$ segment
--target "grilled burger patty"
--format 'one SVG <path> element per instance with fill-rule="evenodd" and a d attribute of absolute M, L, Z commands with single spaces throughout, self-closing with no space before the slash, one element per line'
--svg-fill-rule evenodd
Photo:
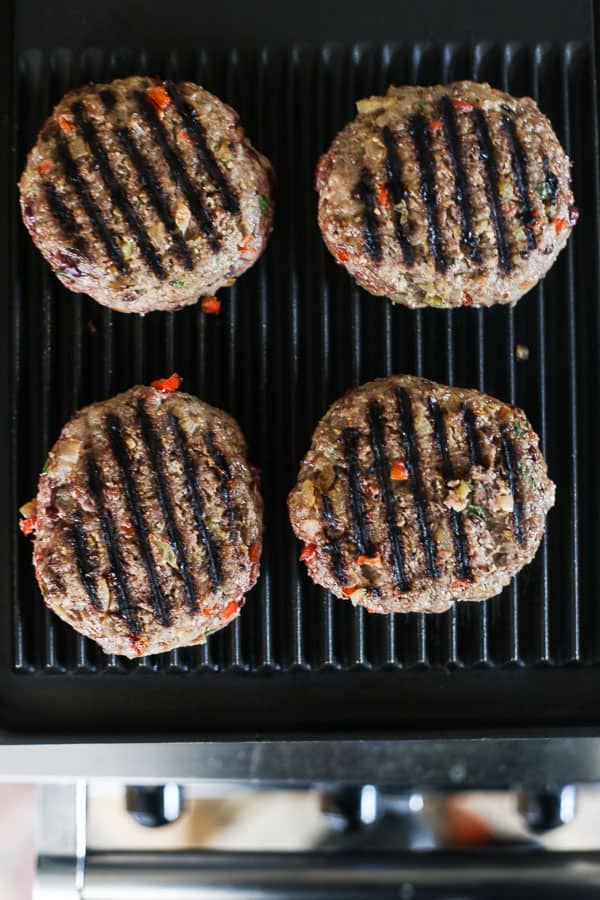
<path fill-rule="evenodd" d="M 144 312 L 179 308 L 234 282 L 263 253 L 272 223 L 272 169 L 268 160 L 254 149 L 241 127 L 237 113 L 197 84 L 134 76 L 108 84 L 86 85 L 64 96 L 46 122 L 29 157 L 20 182 L 22 216 L 32 238 L 63 284 L 73 291 L 86 293 L 102 304 L 123 312 Z"/>
<path fill-rule="evenodd" d="M 378 613 L 413 612 L 443 612 L 458 600 L 480 601 L 498 594 L 514 575 L 533 558 L 543 535 L 546 515 L 554 503 L 555 492 L 537 438 L 523 411 L 474 390 L 447 387 L 413 376 L 399 375 L 370 382 L 347 393 L 330 408 L 317 427 L 288 502 L 293 530 L 305 546 L 301 556 L 313 580 L 338 595 Z"/>
<path fill-rule="evenodd" d="M 570 163 L 548 120 L 530 97 L 517 99 L 487 85 L 467 81 L 432 87 L 389 87 L 387 95 L 358 101 L 358 116 L 339 133 L 318 164 L 315 187 L 319 193 L 319 224 L 328 249 L 364 289 L 410 307 L 513 304 L 546 274 L 565 245 L 578 216 L 570 186 Z"/>
<path fill-rule="evenodd" d="M 257 581 L 262 537 L 262 502 L 259 489 L 247 461 L 245 440 L 234 418 L 185 393 L 166 393 L 152 387 L 138 386 L 107 401 L 93 404 L 78 412 L 63 429 L 40 478 L 36 504 L 35 571 L 46 604 L 75 629 L 96 641 L 105 652 L 135 657 L 204 642 L 207 635 L 227 625 L 239 614 L 245 594 Z"/>

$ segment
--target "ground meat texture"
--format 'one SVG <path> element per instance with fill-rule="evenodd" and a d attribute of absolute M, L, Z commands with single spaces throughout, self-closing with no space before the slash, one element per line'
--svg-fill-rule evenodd
<path fill-rule="evenodd" d="M 262 541 L 262 502 L 256 479 L 247 462 L 245 441 L 234 418 L 184 393 L 164 393 L 152 387 L 138 386 L 106 402 L 96 403 L 78 412 L 65 427 L 51 452 L 39 482 L 34 560 L 37 579 L 46 605 L 78 631 L 97 642 L 104 651 L 133 658 L 178 647 L 204 643 L 208 635 L 230 623 L 239 614 L 246 593 L 257 581 Z"/>
<path fill-rule="evenodd" d="M 107 84 L 87 85 L 65 95 L 46 122 L 29 157 L 19 184 L 23 219 L 32 238 L 63 284 L 73 291 L 86 293 L 102 304 L 118 311 L 142 313 L 181 308 L 232 283 L 261 256 L 272 226 L 272 169 L 268 160 L 254 149 L 241 126 L 236 112 L 197 84 L 134 76 Z"/>
<path fill-rule="evenodd" d="M 531 98 L 516 98 L 485 85 L 466 81 L 431 87 L 389 87 L 386 96 L 358 100 L 358 116 L 339 133 L 317 167 L 316 188 L 319 194 L 319 224 L 327 248 L 365 290 L 413 308 L 423 307 L 490 306 L 497 303 L 513 304 L 545 275 L 566 243 L 578 216 L 570 186 L 570 163 L 549 122 Z"/>
<path fill-rule="evenodd" d="M 310 449 L 301 464 L 298 482 L 287 499 L 292 526 L 304 548 L 301 555 L 313 580 L 337 595 L 377 613 L 444 612 L 456 601 L 481 601 L 498 594 L 516 573 L 534 557 L 544 532 L 546 514 L 554 503 L 555 492 L 536 436 L 523 411 L 476 391 L 443 386 L 418 377 L 399 375 L 373 381 L 352 391 L 334 403 L 316 428 Z"/>

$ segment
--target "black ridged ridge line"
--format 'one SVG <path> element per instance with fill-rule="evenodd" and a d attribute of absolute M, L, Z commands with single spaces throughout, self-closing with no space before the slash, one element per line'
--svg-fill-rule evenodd
<path fill-rule="evenodd" d="M 360 200 L 364 207 L 363 244 L 365 250 L 373 260 L 380 261 L 382 257 L 382 250 L 378 218 L 375 212 L 376 205 L 374 193 L 374 184 L 372 172 L 367 167 L 363 167 L 356 188 Z"/>
<path fill-rule="evenodd" d="M 87 540 L 83 528 L 80 515 L 76 511 L 71 518 L 71 523 L 66 526 L 65 535 L 67 541 L 73 552 L 79 575 L 82 583 L 94 608 L 101 610 L 102 606 L 97 594 L 95 569 L 89 560 Z"/>
<path fill-rule="evenodd" d="M 433 396 L 429 396 L 428 404 L 429 412 L 433 428 L 435 443 L 442 462 L 442 472 L 444 480 L 448 482 L 456 478 L 449 451 L 443 410 L 439 406 Z M 467 541 L 464 529 L 464 523 L 462 514 L 451 508 L 448 510 L 454 541 L 456 568 L 456 573 L 459 579 L 473 581 Z"/>
<path fill-rule="evenodd" d="M 216 187 L 226 211 L 237 216 L 240 212 L 239 200 L 235 192 L 229 184 L 207 143 L 205 130 L 198 118 L 197 111 L 183 99 L 176 86 L 173 82 L 165 82 L 165 86 L 174 106 L 184 123 L 188 133 L 195 143 L 199 157 L 210 179 Z"/>
<path fill-rule="evenodd" d="M 509 486 L 513 499 L 513 528 L 516 540 L 523 548 L 526 544 L 523 528 L 523 510 L 519 482 L 515 460 L 516 456 L 513 442 L 509 435 L 511 430 L 506 426 L 502 429 L 501 436 L 502 456 Z"/>
<path fill-rule="evenodd" d="M 186 243 L 169 208 L 168 203 L 156 174 L 135 143 L 130 131 L 125 127 L 117 128 L 115 133 L 124 150 L 128 155 L 136 169 L 142 186 L 165 227 L 174 244 L 175 250 L 181 261 L 188 271 L 194 270 L 194 263 L 189 248 Z"/>
<path fill-rule="evenodd" d="M 213 460 L 221 472 L 219 491 L 227 512 L 228 518 L 232 524 L 238 517 L 238 512 L 233 502 L 229 488 L 229 482 L 233 479 L 228 461 L 221 451 L 217 446 L 215 442 L 215 436 L 213 432 L 208 432 L 205 437 L 206 445 Z"/>
<path fill-rule="evenodd" d="M 132 469 L 128 450 L 124 440 L 120 420 L 113 414 L 109 414 L 106 418 L 106 429 L 113 455 L 118 466 L 129 512 L 131 516 L 140 552 L 140 559 L 145 571 L 152 596 L 152 604 L 157 617 L 161 624 L 165 626 L 171 625 L 172 619 L 168 601 L 161 588 L 147 527 Z"/>
<path fill-rule="evenodd" d="M 130 595 L 126 572 L 121 556 L 116 529 L 111 512 L 104 502 L 102 474 L 94 457 L 89 454 L 87 461 L 88 486 L 95 503 L 99 518 L 101 531 L 110 563 L 113 585 L 117 594 L 119 612 L 126 623 L 131 634 L 135 636 L 141 634 L 142 629 L 133 600 Z"/>
<path fill-rule="evenodd" d="M 211 249 L 216 252 L 219 248 L 219 243 L 210 214 L 205 205 L 203 198 L 190 179 L 184 163 L 175 149 L 171 146 L 164 128 L 151 102 L 143 91 L 136 91 L 135 96 L 141 111 L 158 146 L 162 152 L 174 181 L 182 191 L 193 215 L 203 233 L 207 236 Z"/>
<path fill-rule="evenodd" d="M 342 587 L 345 583 L 345 570 L 339 537 L 328 535 L 328 544 L 326 545 L 331 557 L 333 570 L 336 579 Z M 333 531 L 338 530 L 338 523 L 332 508 L 331 502 L 329 496 L 325 493 L 321 495 L 322 501 L 323 515 L 329 529 Z"/>
<path fill-rule="evenodd" d="M 431 530 L 427 515 L 427 501 L 422 479 L 419 449 L 410 397 L 407 391 L 403 388 L 398 388 L 396 394 L 396 400 L 399 423 L 399 429 L 402 440 L 406 465 L 408 470 L 412 488 L 420 540 L 425 558 L 427 576 L 432 579 L 438 578 L 440 574 L 437 562 L 437 546 Z"/>
<path fill-rule="evenodd" d="M 361 476 L 358 452 L 359 431 L 355 428 L 348 427 L 343 430 L 342 437 L 344 454 L 348 468 L 348 478 L 349 506 L 352 517 L 353 538 L 360 554 L 370 557 L 374 555 L 365 508 L 364 498 L 361 483 Z"/>
<path fill-rule="evenodd" d="M 83 136 L 91 151 L 93 160 L 110 195 L 112 203 L 120 209 L 127 224 L 136 239 L 142 255 L 147 265 L 159 280 L 165 280 L 167 275 L 141 219 L 128 198 L 125 190 L 118 180 L 113 171 L 107 154 L 91 121 L 86 117 L 84 103 L 77 101 L 70 106 L 76 124 Z"/>
<path fill-rule="evenodd" d="M 171 428 L 184 470 L 188 497 L 196 525 L 199 538 L 207 557 L 209 578 L 212 587 L 214 588 L 222 581 L 222 571 L 218 548 L 206 525 L 204 514 L 204 503 L 198 485 L 193 461 L 190 452 L 186 436 L 179 420 L 173 413 L 169 413 L 168 417 Z"/>
<path fill-rule="evenodd" d="M 71 154 L 67 143 L 61 135 L 57 133 L 57 151 L 68 182 L 72 185 L 95 231 L 105 247 L 110 258 L 122 274 L 129 273 L 129 268 L 118 243 L 104 220 L 101 212 L 90 194 L 88 186 L 79 171 L 77 164 Z"/>
<path fill-rule="evenodd" d="M 559 180 L 555 173 L 550 170 L 549 158 L 546 156 L 543 157 L 543 168 L 548 195 L 547 200 L 552 207 L 555 204 L 559 185 Z"/>
<path fill-rule="evenodd" d="M 471 466 L 482 465 L 482 459 L 480 438 L 475 415 L 470 407 L 463 403 L 461 408 L 469 452 Z"/>
<path fill-rule="evenodd" d="M 489 132 L 488 124 L 484 114 L 480 109 L 474 109 L 472 115 L 479 144 L 479 156 L 484 165 L 486 176 L 487 193 L 490 210 L 490 215 L 496 238 L 497 250 L 500 268 L 505 272 L 510 272 L 512 268 L 512 261 L 511 250 L 506 237 L 506 225 L 502 211 L 499 192 L 499 178 L 494 149 Z"/>
<path fill-rule="evenodd" d="M 517 133 L 514 121 L 510 116 L 504 115 L 501 120 L 508 138 L 511 154 L 511 161 L 514 179 L 520 205 L 519 213 L 525 227 L 527 236 L 527 246 L 529 250 L 535 249 L 537 245 L 537 238 L 534 228 L 535 216 L 529 193 L 529 182 L 527 170 L 527 159 Z"/>
<path fill-rule="evenodd" d="M 79 226 L 71 210 L 64 202 L 59 195 L 54 184 L 49 181 L 44 181 L 43 185 L 46 198 L 50 212 L 68 241 L 72 242 L 75 249 L 84 257 L 89 257 L 89 251 L 87 243 L 84 236 L 80 232 Z"/>
<path fill-rule="evenodd" d="M 470 188 L 469 183 L 463 162 L 462 143 L 458 130 L 455 110 L 452 101 L 447 94 L 440 99 L 439 112 L 444 129 L 447 147 L 454 172 L 455 186 L 455 198 L 461 214 L 461 231 L 462 241 L 473 261 L 479 263 L 481 258 L 478 242 L 473 232 L 473 210 L 470 197 Z"/>
<path fill-rule="evenodd" d="M 138 424 L 148 455 L 154 476 L 156 491 L 172 549 L 177 557 L 179 571 L 181 575 L 186 596 L 190 610 L 194 613 L 198 608 L 198 600 L 193 578 L 188 566 L 182 538 L 175 520 L 167 477 L 163 467 L 163 450 L 160 439 L 155 430 L 151 416 L 147 412 L 144 402 L 139 400 L 137 406 L 137 414 Z"/>
<path fill-rule="evenodd" d="M 382 130 L 382 137 L 386 147 L 386 166 L 387 186 L 394 209 L 394 221 L 395 235 L 402 251 L 404 262 L 408 267 L 414 265 L 414 249 L 407 236 L 409 228 L 405 229 L 401 219 L 400 211 L 396 207 L 402 202 L 407 203 L 407 192 L 403 184 L 401 162 L 399 157 L 395 137 L 387 124 Z"/>
<path fill-rule="evenodd" d="M 406 569 L 402 536 L 396 520 L 396 501 L 390 478 L 390 464 L 386 454 L 384 427 L 380 404 L 374 400 L 369 403 L 368 421 L 370 432 L 370 439 L 374 460 L 374 466 L 385 508 L 385 516 L 391 550 L 394 580 L 398 588 L 404 592 L 409 590 L 410 584 Z"/>
<path fill-rule="evenodd" d="M 428 242 L 434 259 L 436 268 L 443 273 L 447 268 L 447 261 L 443 247 L 438 218 L 437 197 L 435 178 L 435 165 L 431 145 L 431 134 L 426 119 L 420 115 L 413 115 L 410 120 L 409 131 L 413 141 L 421 175 L 421 181 L 420 192 L 426 209 Z"/>

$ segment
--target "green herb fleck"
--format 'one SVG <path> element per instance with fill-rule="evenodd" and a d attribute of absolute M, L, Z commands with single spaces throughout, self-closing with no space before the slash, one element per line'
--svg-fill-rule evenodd
<path fill-rule="evenodd" d="M 265 195 L 260 195 L 259 200 L 260 207 L 261 213 L 264 217 L 268 216 L 270 211 L 270 202 L 269 198 Z"/>
<path fill-rule="evenodd" d="M 536 190 L 539 195 L 545 200 L 549 200 L 551 195 L 549 186 L 546 181 L 541 181 L 536 184 Z"/>
<path fill-rule="evenodd" d="M 523 427 L 521 423 L 519 422 L 515 422 L 513 427 L 515 435 L 519 436 L 521 435 L 523 431 Z"/>
<path fill-rule="evenodd" d="M 531 423 L 528 418 L 525 418 L 525 422 L 527 427 L 529 428 L 533 427 L 531 425 Z"/>
<path fill-rule="evenodd" d="M 61 275 L 66 278 L 70 278 L 72 277 L 68 270 L 67 270 L 63 268 L 59 268 L 57 271 L 57 274 Z"/>
<path fill-rule="evenodd" d="M 521 475 L 524 475 L 525 471 L 525 467 L 522 461 L 519 461 L 517 466 L 518 470 Z"/>
<path fill-rule="evenodd" d="M 179 279 L 175 279 L 170 281 L 170 285 L 174 287 L 183 287 L 185 283 L 183 280 Z"/>
<path fill-rule="evenodd" d="M 48 471 L 48 462 L 46 462 L 42 470 L 42 474 L 46 474 Z"/>
<path fill-rule="evenodd" d="M 536 488 L 537 487 L 537 483 L 536 479 L 531 476 L 530 477 L 530 484 L 532 488 Z"/>
<path fill-rule="evenodd" d="M 469 504 L 467 507 L 467 512 L 472 515 L 479 517 L 482 521 L 486 521 L 487 517 L 485 512 L 483 508 L 477 505 Z"/>

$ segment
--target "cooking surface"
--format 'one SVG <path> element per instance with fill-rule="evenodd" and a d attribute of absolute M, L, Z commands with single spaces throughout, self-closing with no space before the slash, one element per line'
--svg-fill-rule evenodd
<path fill-rule="evenodd" d="M 182 52 L 26 51 L 19 56 L 15 103 L 16 152 L 12 185 L 49 110 L 65 91 L 88 80 L 108 80 L 136 72 L 197 81 L 237 108 L 253 142 L 272 159 L 278 178 L 275 230 L 263 259 L 232 288 L 221 292 L 222 316 L 209 318 L 196 308 L 141 318 L 116 314 L 62 288 L 30 242 L 18 218 L 14 188 L 11 225 L 17 274 L 4 341 L 15 333 L 12 451 L 17 483 L 5 528 L 12 603 L 3 603 L 0 669 L 1 726 L 35 735 L 272 733 L 378 730 L 494 729 L 596 725 L 600 618 L 597 607 L 598 557 L 594 542 L 600 483 L 594 452 L 599 371 L 595 352 L 599 321 L 597 303 L 597 120 L 590 45 L 368 45 L 208 49 Z M 200 647 L 132 663 L 105 655 L 43 609 L 33 577 L 30 545 L 16 530 L 16 507 L 34 494 L 37 476 L 62 424 L 78 407 L 176 370 L 184 376 L 183 388 L 234 414 L 248 437 L 251 458 L 263 471 L 266 537 L 263 573 L 238 622 Z M 482 605 L 468 604 L 441 616 L 373 617 L 325 594 L 307 579 L 287 518 L 285 500 L 314 427 L 328 405 L 348 387 L 393 372 L 410 372 L 451 384 L 477 388 L 524 407 L 539 434 L 557 490 L 557 506 L 549 515 L 547 536 L 535 560 L 502 596 Z M 383 91 L 388 83 L 434 83 L 470 77 L 537 99 L 574 162 L 574 194 L 582 215 L 570 243 L 546 279 L 512 310 L 408 311 L 361 292 L 329 257 L 317 229 L 313 171 L 319 155 L 354 112 L 354 99 Z M 516 360 L 517 344 L 529 348 L 529 360 Z"/>

